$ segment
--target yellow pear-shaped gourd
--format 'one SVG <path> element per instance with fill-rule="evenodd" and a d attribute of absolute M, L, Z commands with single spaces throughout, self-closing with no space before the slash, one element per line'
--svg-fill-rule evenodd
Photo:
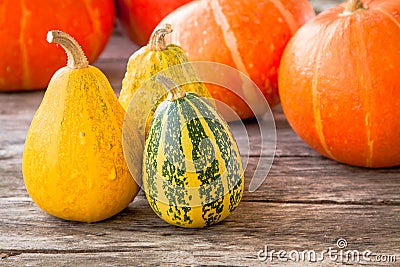
<path fill-rule="evenodd" d="M 42 101 L 33 119 L 26 138 L 22 162 L 23 177 L 28 193 L 38 206 L 51 215 L 68 220 L 87 222 L 93 222 L 106 219 L 116 214 L 125 208 L 135 197 L 139 189 L 128 169 L 123 155 L 122 142 L 122 129 L 124 117 L 124 111 L 117 99 L 105 75 L 94 66 L 90 66 L 82 50 L 75 40 L 67 34 L 59 31 L 50 31 L 47 36 L 48 42 L 59 44 L 66 50 L 68 57 L 68 64 L 56 72 L 52 78 Z"/>
<path fill-rule="evenodd" d="M 194 68 L 189 63 L 184 51 L 180 46 L 173 44 L 166 44 L 165 35 L 171 33 L 172 29 L 170 24 L 161 24 L 155 28 L 151 36 L 148 44 L 134 53 L 129 59 L 125 76 L 122 82 L 122 89 L 120 93 L 119 100 L 124 109 L 128 112 L 131 119 L 134 120 L 140 133 L 144 133 L 148 128 L 153 114 L 158 105 L 165 99 L 167 91 L 155 81 L 155 75 L 160 72 L 164 75 L 174 80 L 187 92 L 194 92 L 208 99 L 211 99 L 211 95 L 206 87 L 200 80 Z M 213 100 L 210 101 L 214 104 Z"/>

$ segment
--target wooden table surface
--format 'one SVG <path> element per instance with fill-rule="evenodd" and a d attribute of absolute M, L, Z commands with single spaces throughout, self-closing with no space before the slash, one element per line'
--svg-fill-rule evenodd
<path fill-rule="evenodd" d="M 220 224 L 203 229 L 183 229 L 168 225 L 154 214 L 142 193 L 121 213 L 105 221 L 91 224 L 64 221 L 46 214 L 35 205 L 26 192 L 21 171 L 21 160 L 25 136 L 33 116 L 43 96 L 43 91 L 27 93 L 0 94 L 0 266 L 100 266 L 173 265 L 209 265 L 250 266 L 264 264 L 296 266 L 327 266 L 347 264 L 357 264 L 356 258 L 347 260 L 339 255 L 350 250 L 360 252 L 361 263 L 372 266 L 389 265 L 384 262 L 368 262 L 362 258 L 362 253 L 371 251 L 370 259 L 392 261 L 391 266 L 400 265 L 400 168 L 394 168 L 374 170 L 352 167 L 334 162 L 319 155 L 302 142 L 291 129 L 279 106 L 273 109 L 277 130 L 277 149 L 272 167 L 265 181 L 259 189 L 252 193 L 246 190 L 242 201 L 233 214 Z M 95 63 L 107 76 L 118 94 L 128 58 L 138 47 L 116 32 L 99 60 Z M 315 262 L 291 260 L 287 262 L 278 259 L 278 253 L 273 254 L 273 259 L 262 260 L 259 253 L 266 245 L 269 250 L 292 252 L 292 258 L 296 259 L 296 255 L 307 254 L 306 250 L 316 252 L 319 258 Z M 260 156 L 250 155 L 245 175 L 247 188 Z M 259 142 L 255 122 L 247 121 L 246 126 L 253 144 Z M 340 250 L 337 245 L 338 239 L 346 239 L 347 247 Z M 330 5 L 332 1 L 311 1 L 318 9 L 323 2 Z M 331 248 L 337 250 L 336 258 L 325 253 Z"/>

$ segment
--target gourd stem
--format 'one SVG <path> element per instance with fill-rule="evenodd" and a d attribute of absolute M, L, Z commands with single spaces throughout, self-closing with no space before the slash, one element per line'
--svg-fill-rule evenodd
<path fill-rule="evenodd" d="M 364 6 L 364 4 L 360 1 L 362 0 L 349 0 L 347 3 L 344 11 L 343 14 L 351 14 L 359 10 L 365 9 Z"/>
<path fill-rule="evenodd" d="M 186 96 L 186 92 L 178 85 L 176 84 L 174 80 L 167 77 L 163 75 L 159 74 L 156 77 L 156 81 L 164 86 L 168 91 L 167 100 L 171 102 L 177 100 Z"/>
<path fill-rule="evenodd" d="M 57 30 L 52 30 L 47 33 L 47 41 L 50 43 L 54 43 L 58 44 L 62 46 L 66 52 L 68 58 L 67 67 L 74 69 L 86 68 L 89 64 L 87 59 L 82 49 L 75 39 L 68 34 L 64 32 Z"/>
<path fill-rule="evenodd" d="M 172 28 L 170 24 L 161 24 L 157 26 L 153 32 L 150 38 L 149 45 L 151 50 L 156 51 L 160 51 L 166 49 L 165 35 L 170 33 L 172 32 Z"/>

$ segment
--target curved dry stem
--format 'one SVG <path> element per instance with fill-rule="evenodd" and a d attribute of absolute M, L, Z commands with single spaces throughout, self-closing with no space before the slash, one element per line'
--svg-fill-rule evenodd
<path fill-rule="evenodd" d="M 361 0 L 349 0 L 346 5 L 343 14 L 346 15 L 351 14 L 360 10 L 361 10 L 365 9 L 364 5 Z"/>
<path fill-rule="evenodd" d="M 66 33 L 58 30 L 52 30 L 47 33 L 47 38 L 46 38 L 49 43 L 54 43 L 58 44 L 62 46 L 66 52 L 68 59 L 67 66 L 73 69 L 77 69 L 84 68 L 88 67 L 89 63 L 82 49 L 73 37 Z"/>
<path fill-rule="evenodd" d="M 165 35 L 170 33 L 174 30 L 172 30 L 172 26 L 169 24 L 159 24 L 154 30 L 150 38 L 149 45 L 151 50 L 160 51 L 166 49 Z"/>
<path fill-rule="evenodd" d="M 156 77 L 156 81 L 164 86 L 168 91 L 167 100 L 171 102 L 186 96 L 186 92 L 172 79 L 160 74 L 159 73 Z"/>

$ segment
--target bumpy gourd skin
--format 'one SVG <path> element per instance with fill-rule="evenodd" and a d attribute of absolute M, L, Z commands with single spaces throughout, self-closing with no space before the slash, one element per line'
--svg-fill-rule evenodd
<path fill-rule="evenodd" d="M 227 124 L 209 102 L 194 93 L 187 93 L 184 97 L 171 101 L 166 100 L 159 105 L 152 120 L 146 140 L 143 162 L 143 184 L 150 206 L 159 217 L 172 225 L 189 228 L 199 228 L 215 224 L 225 219 L 237 206 L 241 200 L 244 188 L 244 174 L 241 160 L 237 145 Z"/>
<path fill-rule="evenodd" d="M 143 125 L 148 129 L 149 124 L 156 108 L 165 98 L 166 90 L 160 85 L 154 82 L 150 82 L 158 72 L 162 72 L 164 75 L 174 79 L 177 84 L 181 85 L 182 89 L 188 92 L 194 92 L 213 101 L 209 92 L 203 83 L 191 81 L 199 81 L 197 74 L 193 68 L 188 64 L 188 59 L 181 47 L 174 44 L 165 44 L 164 36 L 172 31 L 171 26 L 167 24 L 161 25 L 155 29 L 148 45 L 144 46 L 133 54 L 128 61 L 127 68 L 122 84 L 122 88 L 119 97 L 119 101 L 124 109 L 131 115 L 134 120 L 139 122 L 138 125 L 139 131 L 143 132 Z M 130 107 L 131 99 L 136 99 L 135 103 L 141 107 Z M 142 120 L 146 120 L 142 124 Z"/>
<path fill-rule="evenodd" d="M 65 67 L 56 72 L 51 80 L 43 100 L 34 117 L 27 135 L 24 151 L 22 168 L 26 187 L 29 194 L 37 205 L 50 214 L 68 220 L 91 222 L 103 220 L 116 214 L 126 207 L 131 202 L 138 192 L 139 188 L 130 174 L 124 159 L 122 147 L 122 128 L 124 116 L 124 111 L 118 102 L 112 89 L 104 74 L 92 65 L 85 68 L 75 69 Z"/>

